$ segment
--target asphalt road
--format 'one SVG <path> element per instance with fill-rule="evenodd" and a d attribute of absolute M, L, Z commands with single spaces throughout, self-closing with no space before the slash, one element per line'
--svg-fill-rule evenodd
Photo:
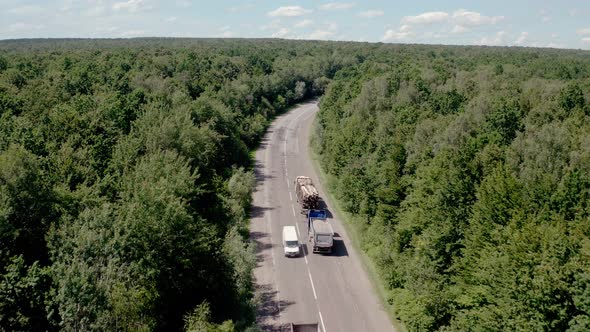
<path fill-rule="evenodd" d="M 250 235 L 257 245 L 257 266 L 254 271 L 258 300 L 257 323 L 265 331 L 280 331 L 281 327 L 289 323 L 317 322 L 323 332 L 344 331 L 391 331 L 395 330 L 383 308 L 342 225 L 337 216 L 332 216 L 329 202 L 326 198 L 325 191 L 312 165 L 308 145 L 313 119 L 318 109 L 316 101 L 302 104 L 276 119 L 269 129 L 256 153 L 255 164 L 257 186 L 253 196 Z M 293 185 L 294 178 L 299 175 L 310 176 L 325 202 L 335 235 L 333 253 L 329 255 L 313 254 L 307 242 L 307 226 L 305 216 L 299 213 Z M 304 255 L 297 258 L 288 258 L 284 256 L 281 242 L 283 226 L 296 225 Z"/>

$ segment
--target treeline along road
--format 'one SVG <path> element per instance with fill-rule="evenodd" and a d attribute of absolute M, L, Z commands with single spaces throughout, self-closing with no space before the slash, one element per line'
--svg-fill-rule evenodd
<path fill-rule="evenodd" d="M 327 331 L 383 331 L 391 328 L 349 242 L 353 233 L 385 293 L 381 296 L 409 330 L 590 330 L 589 226 L 590 164 L 590 54 L 584 51 L 552 49 L 410 45 L 256 39 L 209 39 L 141 38 L 124 40 L 0 40 L 0 328 L 8 331 L 32 330 L 255 331 L 256 323 L 269 328 L 296 321 L 316 323 Z M 305 219 L 291 200 L 295 176 L 309 176 L 319 190 L 334 231 L 332 254 L 310 254 Z M 298 226 L 303 256 L 286 260 L 281 253 L 280 225 Z M 352 233 L 347 234 L 326 193 L 327 187 L 347 214 Z M 308 136 L 327 177 L 322 181 L 310 166 Z M 314 101 L 288 111 L 294 104 L 321 96 L 318 107 Z"/>

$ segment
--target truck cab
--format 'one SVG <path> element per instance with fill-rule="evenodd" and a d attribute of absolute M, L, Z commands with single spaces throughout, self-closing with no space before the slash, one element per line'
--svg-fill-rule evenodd
<path fill-rule="evenodd" d="M 284 252 L 285 256 L 290 257 L 295 257 L 300 255 L 300 246 L 295 226 L 283 226 L 283 242 Z"/>

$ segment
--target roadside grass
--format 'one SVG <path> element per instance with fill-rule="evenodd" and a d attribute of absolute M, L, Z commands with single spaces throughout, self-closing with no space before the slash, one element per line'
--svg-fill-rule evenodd
<path fill-rule="evenodd" d="M 309 139 L 309 156 L 321 182 L 325 184 L 325 192 L 333 210 L 332 213 L 336 216 L 340 218 L 356 252 L 358 252 L 364 269 L 367 273 L 370 281 L 373 287 L 377 292 L 379 300 L 390 319 L 395 329 L 400 332 L 406 332 L 407 330 L 400 321 L 396 318 L 394 306 L 388 302 L 387 296 L 388 292 L 374 262 L 361 247 L 361 243 L 363 235 L 362 224 L 352 222 L 354 218 L 350 213 L 343 210 L 339 201 L 332 192 L 332 188 L 333 177 L 325 172 L 320 164 L 319 156 L 315 151 L 313 147 L 314 132 L 317 125 L 317 117 L 313 122 Z"/>

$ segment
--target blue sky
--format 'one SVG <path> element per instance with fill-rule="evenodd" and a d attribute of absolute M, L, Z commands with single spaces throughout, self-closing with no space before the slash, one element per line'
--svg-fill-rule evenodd
<path fill-rule="evenodd" d="M 0 0 L 0 39 L 48 37 L 69 37 L 108 38 L 154 36 L 203 37 L 270 37 L 300 39 L 344 40 L 380 42 L 478 45 L 500 45 L 590 49 L 590 0 L 536 1 L 529 0 L 463 1 L 414 0 L 398 1 L 283 1 L 239 0 L 227 1 L 169 0 L 91 0 L 25 1 Z"/>

